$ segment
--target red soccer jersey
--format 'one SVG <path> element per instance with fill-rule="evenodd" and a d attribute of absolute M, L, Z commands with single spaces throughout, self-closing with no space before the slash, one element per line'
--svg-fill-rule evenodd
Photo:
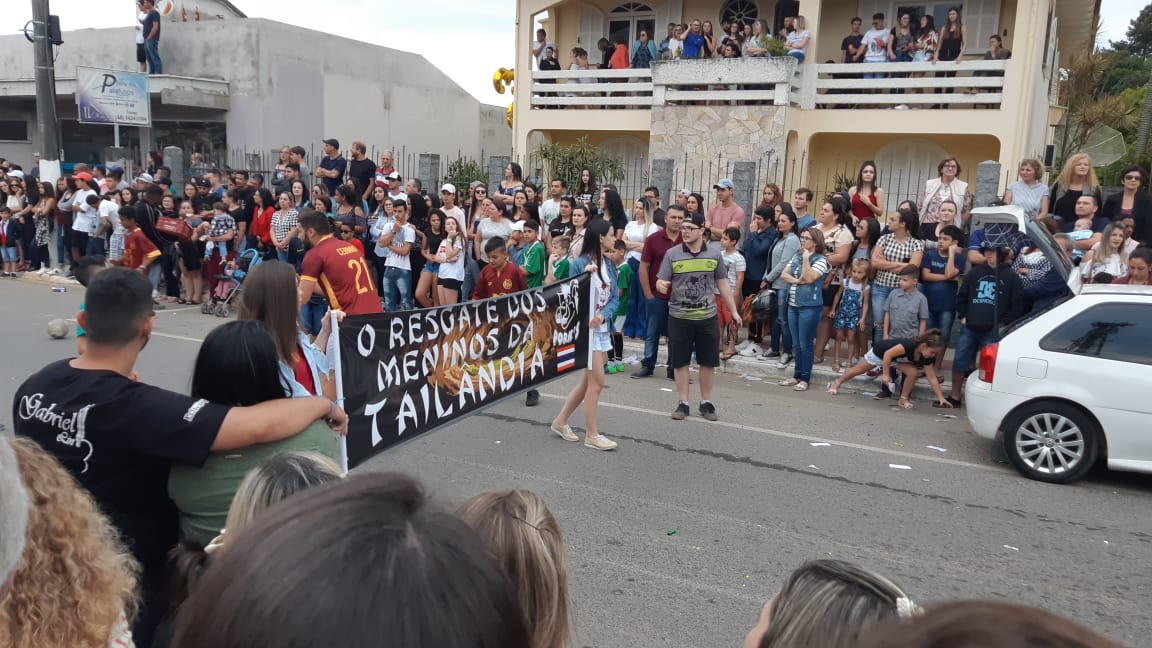
<path fill-rule="evenodd" d="M 123 267 L 135 269 L 161 256 L 160 250 L 138 229 L 130 232 L 124 231 L 124 248 L 120 262 Z"/>
<path fill-rule="evenodd" d="M 301 279 L 318 282 L 332 309 L 342 310 L 348 314 L 373 314 L 382 312 L 381 304 L 374 285 L 371 272 L 362 252 L 350 243 L 338 240 L 330 235 L 325 237 L 306 254 L 302 266 Z"/>
<path fill-rule="evenodd" d="M 481 271 L 472 298 L 481 299 L 509 294 L 520 291 L 527 290 L 527 286 L 522 269 L 507 261 L 499 272 L 491 265 L 487 265 Z"/>

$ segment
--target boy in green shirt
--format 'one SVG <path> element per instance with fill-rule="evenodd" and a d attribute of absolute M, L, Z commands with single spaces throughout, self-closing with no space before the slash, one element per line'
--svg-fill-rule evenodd
<path fill-rule="evenodd" d="M 613 318 L 612 334 L 612 349 L 608 361 L 607 373 L 622 373 L 626 370 L 623 361 L 623 327 L 629 306 L 629 299 L 634 276 L 631 266 L 626 261 L 627 247 L 623 240 L 615 240 L 614 248 L 610 254 L 605 253 L 605 258 L 617 265 L 617 283 L 619 294 L 619 304 Z"/>
<path fill-rule="evenodd" d="M 546 278 L 546 283 L 551 283 L 562 280 L 567 279 L 569 270 L 568 247 L 571 243 L 570 237 L 566 236 L 557 236 L 552 239 L 551 244 L 551 254 L 548 259 L 548 272 Z"/>
<path fill-rule="evenodd" d="M 543 245 L 539 240 L 539 234 L 540 224 L 534 220 L 527 220 L 523 225 L 524 248 L 520 256 L 520 267 L 524 270 L 526 283 L 529 289 L 543 286 L 546 272 L 546 259 Z"/>

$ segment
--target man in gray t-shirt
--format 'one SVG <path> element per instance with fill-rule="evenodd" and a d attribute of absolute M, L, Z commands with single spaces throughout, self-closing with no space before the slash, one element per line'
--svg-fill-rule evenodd
<path fill-rule="evenodd" d="M 718 322 L 717 299 L 722 299 L 728 311 L 728 319 L 739 328 L 740 320 L 731 289 L 726 279 L 726 271 L 719 247 L 709 247 L 705 239 L 705 217 L 697 212 L 686 216 L 681 229 L 683 244 L 671 246 L 665 254 L 657 274 L 656 290 L 669 295 L 668 342 L 669 365 L 673 368 L 679 402 L 672 414 L 673 420 L 683 420 L 689 413 L 689 367 L 694 353 L 700 368 L 699 374 L 701 399 L 698 412 L 710 422 L 718 419 L 711 399 L 715 369 L 720 363 L 719 353 L 720 327 L 729 325 L 730 321 Z M 684 212 L 684 208 L 674 204 L 668 210 Z"/>

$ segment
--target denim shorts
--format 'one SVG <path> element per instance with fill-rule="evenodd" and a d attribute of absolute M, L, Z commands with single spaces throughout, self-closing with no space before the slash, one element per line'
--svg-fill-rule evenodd
<path fill-rule="evenodd" d="M 611 334 L 607 332 L 593 331 L 590 342 L 591 346 L 591 351 L 612 352 Z"/>
<path fill-rule="evenodd" d="M 18 247 L 4 247 L 0 249 L 0 257 L 2 257 L 3 262 L 9 262 L 16 263 L 19 259 Z"/>
<path fill-rule="evenodd" d="M 422 270 L 423 274 L 424 273 L 438 274 L 440 264 L 436 263 L 426 262 Z"/>
<path fill-rule="evenodd" d="M 994 330 L 983 332 L 974 332 L 966 326 L 962 326 L 959 335 L 955 351 L 953 366 L 953 372 L 965 374 L 969 373 L 973 370 L 977 355 L 981 348 L 995 341 L 998 333 Z"/>

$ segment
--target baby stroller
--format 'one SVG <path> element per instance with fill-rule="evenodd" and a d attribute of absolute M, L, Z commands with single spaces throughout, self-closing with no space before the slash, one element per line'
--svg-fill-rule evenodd
<path fill-rule="evenodd" d="M 249 248 L 235 257 L 224 266 L 224 273 L 216 276 L 218 282 L 211 296 L 211 300 L 202 304 L 201 309 L 202 314 L 213 314 L 219 317 L 223 318 L 228 316 L 232 307 L 232 302 L 241 291 L 243 282 L 247 274 L 263 260 L 259 251 L 253 248 Z"/>

